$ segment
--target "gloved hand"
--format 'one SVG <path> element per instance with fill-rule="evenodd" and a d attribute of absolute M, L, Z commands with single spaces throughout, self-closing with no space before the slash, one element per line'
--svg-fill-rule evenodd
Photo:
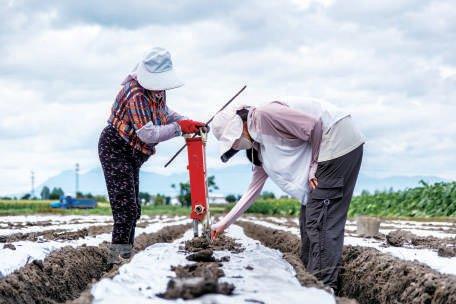
<path fill-rule="evenodd" d="M 187 134 L 194 133 L 198 132 L 199 128 L 204 127 L 205 127 L 205 124 L 201 122 L 190 120 L 184 119 L 186 120 L 181 120 L 176 122 L 179 124 L 179 125 L 183 134 Z"/>
<path fill-rule="evenodd" d="M 226 229 L 225 225 L 220 222 L 217 223 L 212 225 L 211 228 L 211 239 L 213 240 L 217 238 L 219 234 L 224 233 L 222 232 Z"/>

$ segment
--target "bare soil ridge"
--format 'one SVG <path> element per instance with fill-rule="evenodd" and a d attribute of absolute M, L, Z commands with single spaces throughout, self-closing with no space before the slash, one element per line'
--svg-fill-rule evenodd
<path fill-rule="evenodd" d="M 408 246 L 416 248 L 427 248 L 437 250 L 439 256 L 448 257 L 452 257 L 456 256 L 456 238 L 439 238 L 432 236 L 419 236 L 413 233 L 406 230 L 402 230 L 398 229 L 390 232 L 386 236 L 386 240 L 387 244 L 392 246 L 399 247 Z"/>
<path fill-rule="evenodd" d="M 0 303 L 60 303 L 77 298 L 87 288 L 89 284 L 99 279 L 111 270 L 107 263 L 109 252 L 107 243 L 103 243 L 98 246 L 83 246 L 75 248 L 68 246 L 53 252 L 43 260 L 35 260 L 2 279 L 0 279 Z M 181 236 L 190 227 L 187 225 L 175 225 L 166 227 L 155 233 L 145 234 L 139 235 L 135 240 L 135 252 L 140 251 L 155 243 L 164 242 L 169 242 Z M 91 301 L 88 296 L 87 301 Z"/>
<path fill-rule="evenodd" d="M 372 248 L 356 246 L 344 246 L 342 261 L 342 270 L 339 291 L 339 296 L 354 298 L 362 304 L 369 303 L 456 303 L 456 276 L 442 274 L 425 265 L 415 262 L 401 260 Z M 266 246 L 277 249 L 283 252 L 286 259 L 288 254 L 299 258 L 300 241 L 298 237 L 289 233 L 242 221 L 241 225 L 248 236 L 258 239 Z M 289 261 L 295 268 L 298 280 L 307 287 L 308 281 L 300 279 L 299 274 L 302 271 Z M 321 286 L 318 279 L 315 287 Z M 296 264 L 301 262 L 297 259 Z M 312 276 L 308 274 L 304 277 Z M 310 280 L 310 285 L 314 282 Z"/>

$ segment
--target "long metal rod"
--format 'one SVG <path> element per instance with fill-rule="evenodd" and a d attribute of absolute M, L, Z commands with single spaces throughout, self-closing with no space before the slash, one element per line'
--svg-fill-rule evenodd
<path fill-rule="evenodd" d="M 245 90 L 247 86 L 245 84 L 234 96 L 217 111 L 206 123 L 206 125 L 210 124 L 214 118 L 216 114 L 223 110 L 236 98 Z M 185 143 L 173 156 L 164 166 L 165 168 L 182 152 L 185 148 L 187 144 Z M 195 134 L 193 137 L 194 137 L 197 135 Z"/>

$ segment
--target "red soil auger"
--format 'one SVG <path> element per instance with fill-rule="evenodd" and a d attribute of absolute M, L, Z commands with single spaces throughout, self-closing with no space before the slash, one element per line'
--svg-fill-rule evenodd
<path fill-rule="evenodd" d="M 200 134 L 196 136 L 186 138 L 188 157 L 188 164 L 187 168 L 189 172 L 190 181 L 191 203 L 191 212 L 190 217 L 193 221 L 193 231 L 196 238 L 199 234 L 198 224 L 202 223 L 202 236 L 210 239 L 211 222 L 209 209 L 206 167 L 206 152 L 205 150 L 207 138 L 207 134 L 201 131 Z"/>

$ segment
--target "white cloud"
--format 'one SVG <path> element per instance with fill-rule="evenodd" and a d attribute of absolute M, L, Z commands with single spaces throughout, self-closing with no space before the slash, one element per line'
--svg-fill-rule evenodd
<path fill-rule="evenodd" d="M 248 88 L 236 103 L 257 105 L 275 99 L 295 102 L 309 96 L 328 100 L 349 110 L 368 139 L 363 169 L 366 173 L 381 175 L 414 175 L 425 174 L 456 178 L 455 142 L 456 126 L 452 121 L 455 113 L 456 71 L 455 44 L 456 10 L 450 1 L 371 1 L 367 2 L 331 1 L 293 1 L 285 2 L 251 0 L 236 4 L 231 1 L 208 1 L 205 6 L 189 1 L 174 3 L 133 1 L 128 10 L 123 3 L 110 1 L 107 10 L 102 10 L 98 5 L 106 7 L 107 3 L 99 2 L 89 10 L 82 1 L 53 2 L 15 1 L 0 10 L 0 130 L 0 173 L 5 176 L 0 183 L 0 195 L 28 190 L 30 170 L 35 170 L 38 183 L 62 170 L 72 168 L 77 161 L 85 170 L 98 165 L 97 142 L 122 79 L 146 50 L 153 45 L 164 46 L 171 50 L 177 71 L 186 82 L 186 87 L 168 92 L 168 103 L 170 107 L 195 119 L 206 120 L 246 82 Z M 148 162 L 144 169 L 167 173 L 186 170 L 185 154 L 171 167 L 163 170 L 163 165 L 184 140 L 176 139 L 159 145 L 157 154 Z M 210 167 L 224 166 L 218 160 L 217 147 L 213 139 L 208 146 L 208 162 Z M 240 155 L 234 161 L 245 162 Z"/>

